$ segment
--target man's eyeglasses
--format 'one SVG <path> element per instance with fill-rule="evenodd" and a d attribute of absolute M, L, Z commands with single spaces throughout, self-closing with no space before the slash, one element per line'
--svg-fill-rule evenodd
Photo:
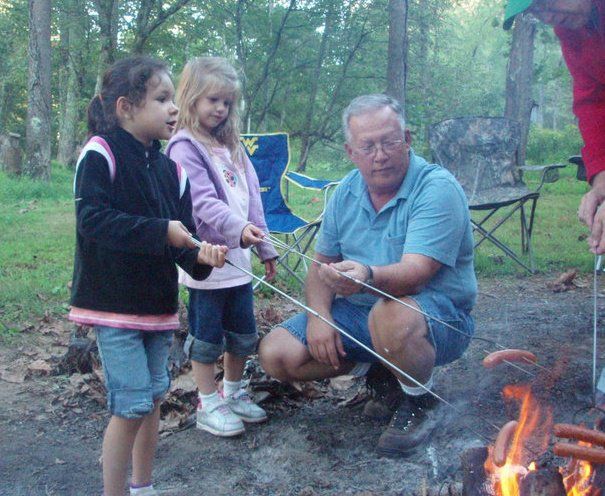
<path fill-rule="evenodd" d="M 400 139 L 394 140 L 386 141 L 378 143 L 372 143 L 368 145 L 356 148 L 354 149 L 363 156 L 368 157 L 374 156 L 377 152 L 379 146 L 383 152 L 388 155 L 399 150 L 404 140 Z"/>

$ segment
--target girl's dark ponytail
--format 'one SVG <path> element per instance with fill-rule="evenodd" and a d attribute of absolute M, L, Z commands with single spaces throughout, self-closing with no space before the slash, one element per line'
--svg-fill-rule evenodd
<path fill-rule="evenodd" d="M 90 136 L 100 134 L 106 132 L 108 127 L 106 121 L 103 108 L 103 103 L 100 95 L 95 95 L 88 105 L 87 116 L 88 132 Z"/>
<path fill-rule="evenodd" d="M 118 61 L 108 68 L 103 77 L 100 95 L 96 95 L 89 103 L 87 116 L 89 137 L 96 134 L 105 134 L 120 125 L 116 112 L 116 104 L 119 97 L 124 97 L 134 105 L 138 105 L 145 100 L 148 81 L 159 73 L 168 71 L 166 65 L 162 62 L 147 56 L 133 56 Z"/>

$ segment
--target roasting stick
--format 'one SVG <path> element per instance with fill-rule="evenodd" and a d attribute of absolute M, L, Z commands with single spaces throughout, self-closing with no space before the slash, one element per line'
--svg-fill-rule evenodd
<path fill-rule="evenodd" d="M 371 354 L 414 384 L 424 390 L 429 394 L 450 407 L 463 416 L 465 414 L 451 403 L 402 370 L 390 361 L 380 355 L 372 349 L 352 336 L 335 324 L 334 324 L 317 312 L 266 281 L 247 270 L 239 266 L 226 259 L 226 263 L 252 277 L 270 288 L 322 321 L 332 327 L 341 334 L 346 337 Z M 495 429 L 499 431 L 499 427 L 483 417 L 483 420 Z M 486 437 L 480 434 L 482 437 Z"/>
<path fill-rule="evenodd" d="M 377 293 L 386 298 L 396 302 L 403 306 L 423 315 L 428 318 L 443 325 L 456 332 L 471 339 L 486 342 L 503 350 L 508 348 L 493 340 L 476 336 L 471 336 L 448 323 L 428 314 L 422 310 L 387 293 L 350 275 L 340 271 L 337 271 L 340 275 Z M 274 244 L 281 248 L 288 249 L 303 257 L 313 263 L 320 265 L 325 265 L 325 264 L 301 252 L 294 250 L 278 238 L 268 233 L 264 233 L 266 238 Z M 508 360 L 503 360 L 503 362 L 519 370 L 532 377 L 536 376 L 535 375 L 516 364 Z M 541 369 L 549 374 L 553 373 L 549 369 L 525 358 L 521 358 L 531 365 Z M 491 353 L 487 350 L 483 350 L 487 354 Z"/>
<path fill-rule="evenodd" d="M 250 276 L 256 280 L 264 284 L 306 311 L 318 318 L 332 327 L 338 332 L 351 340 L 385 364 L 412 382 L 417 386 L 422 388 L 428 393 L 451 408 L 462 416 L 466 415 L 463 411 L 431 390 L 388 360 L 349 334 L 341 328 L 324 317 L 314 310 L 310 308 L 266 281 L 262 278 L 226 259 L 226 263 Z M 482 415 L 473 414 L 499 433 L 501 428 L 496 425 Z M 479 432 L 473 428 L 467 427 L 467 430 L 484 439 L 491 443 L 495 443 L 495 440 Z M 524 449 L 538 458 L 539 454 L 525 445 Z"/>
<path fill-rule="evenodd" d="M 595 255 L 595 266 L 593 280 L 593 364 L 592 362 L 593 370 L 593 402 L 596 406 L 597 371 L 597 336 L 598 304 L 597 306 L 598 298 L 598 274 L 601 269 L 602 261 L 602 255 Z"/>
<path fill-rule="evenodd" d="M 372 349 L 349 334 L 341 328 L 324 317 L 317 312 L 268 282 L 262 278 L 226 259 L 225 263 L 241 271 L 256 280 L 264 284 L 268 287 L 298 306 L 335 329 L 335 330 L 355 343 L 366 351 L 397 372 L 414 384 L 424 390 L 438 400 L 452 408 L 459 414 L 464 415 L 462 411 L 450 402 L 428 388 L 385 358 L 380 355 Z M 500 428 L 485 418 L 479 417 L 499 432 Z M 192 240 L 197 246 L 201 246 L 201 242 L 192 237 Z M 477 433 L 481 437 L 488 439 L 487 437 L 481 434 Z"/>

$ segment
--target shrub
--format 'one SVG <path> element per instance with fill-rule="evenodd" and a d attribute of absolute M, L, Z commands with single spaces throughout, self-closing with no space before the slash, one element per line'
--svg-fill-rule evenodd
<path fill-rule="evenodd" d="M 577 126 L 569 124 L 562 130 L 556 130 L 543 128 L 533 125 L 530 130 L 527 149 L 527 162 L 536 164 L 559 163 L 566 163 L 570 156 L 579 154 L 583 143 Z"/>

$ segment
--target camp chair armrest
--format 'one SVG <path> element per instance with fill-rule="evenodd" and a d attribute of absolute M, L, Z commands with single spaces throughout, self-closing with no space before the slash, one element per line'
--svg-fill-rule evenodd
<path fill-rule="evenodd" d="M 530 172 L 542 172 L 541 180 L 539 185 L 536 191 L 539 191 L 545 183 L 552 183 L 556 182 L 559 178 L 559 169 L 563 168 L 567 166 L 567 164 L 549 164 L 545 165 L 529 165 L 519 166 L 519 170 Z"/>
<path fill-rule="evenodd" d="M 289 196 L 288 184 L 291 183 L 303 189 L 308 189 L 323 192 L 324 199 L 324 209 L 326 207 L 329 195 L 333 188 L 337 186 L 341 181 L 337 180 L 317 179 L 297 172 L 287 171 L 284 176 L 287 181 L 286 186 L 286 197 Z M 323 211 L 319 217 L 320 219 L 323 215 Z"/>
<path fill-rule="evenodd" d="M 568 160 L 571 164 L 576 165 L 577 169 L 576 174 L 576 179 L 584 182 L 587 181 L 586 169 L 585 168 L 582 156 L 580 155 L 573 155 L 575 156 L 570 156 Z"/>
<path fill-rule="evenodd" d="M 299 173 L 288 171 L 284 176 L 286 180 L 302 188 L 307 189 L 311 189 L 320 191 L 338 184 L 339 181 L 320 179 L 315 178 Z"/>

